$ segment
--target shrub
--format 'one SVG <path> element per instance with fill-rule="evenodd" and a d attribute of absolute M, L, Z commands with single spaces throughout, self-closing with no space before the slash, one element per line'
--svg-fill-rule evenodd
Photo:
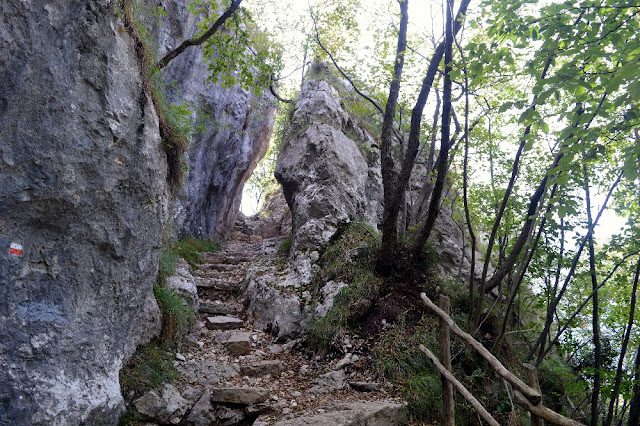
<path fill-rule="evenodd" d="M 176 255 L 184 259 L 190 265 L 193 270 L 198 269 L 198 263 L 202 262 L 202 257 L 201 253 L 213 253 L 220 250 L 220 243 L 188 237 L 178 242 L 171 250 Z"/>
<path fill-rule="evenodd" d="M 120 380 L 123 393 L 130 401 L 141 396 L 150 390 L 167 382 L 171 382 L 177 378 L 177 372 L 170 357 L 163 346 L 162 342 L 155 340 L 148 345 L 137 351 L 125 367 L 120 371 Z"/>
<path fill-rule="evenodd" d="M 163 344 L 166 348 L 175 349 L 180 345 L 190 328 L 195 323 L 196 313 L 194 309 L 186 303 L 184 299 L 173 290 L 158 284 L 154 285 L 154 295 L 160 308 L 162 315 L 162 332 L 161 336 Z"/>

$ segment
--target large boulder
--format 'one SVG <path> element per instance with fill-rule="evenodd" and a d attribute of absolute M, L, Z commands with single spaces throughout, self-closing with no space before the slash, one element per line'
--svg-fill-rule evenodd
<path fill-rule="evenodd" d="M 340 224 L 355 220 L 364 220 L 374 224 L 378 221 L 381 196 L 381 183 L 375 165 L 379 164 L 373 138 L 355 122 L 340 104 L 340 93 L 324 80 L 308 80 L 302 89 L 285 143 L 276 165 L 275 177 L 282 186 L 285 197 L 292 213 L 293 251 L 322 249 L 336 233 Z M 372 153 L 373 160 L 368 162 L 360 147 L 364 147 Z"/>
<path fill-rule="evenodd" d="M 69 0 L 41 1 L 4 0 L 0 4 L 0 214 L 0 424 L 23 425 L 115 424 L 123 408 L 118 375 L 126 355 L 151 335 L 149 321 L 157 321 L 158 309 L 152 297 L 152 286 L 156 275 L 163 224 L 167 209 L 166 158 L 158 131 L 158 119 L 142 83 L 134 43 L 116 18 L 113 0 L 82 2 Z"/>
<path fill-rule="evenodd" d="M 189 48 L 161 71 L 169 89 L 169 99 L 179 104 L 186 101 L 196 116 L 198 130 L 187 153 L 188 175 L 183 189 L 178 195 L 172 208 L 172 216 L 179 234 L 208 239 L 224 237 L 233 226 L 239 213 L 243 186 L 260 159 L 265 155 L 275 122 L 276 101 L 266 90 L 261 96 L 236 86 L 226 88 L 206 80 L 211 75 L 200 48 Z M 191 37 L 198 31 L 197 20 L 188 10 L 189 0 L 161 0 L 160 5 L 168 14 L 158 20 L 154 32 L 157 37 L 161 53 L 175 48 L 184 40 Z"/>

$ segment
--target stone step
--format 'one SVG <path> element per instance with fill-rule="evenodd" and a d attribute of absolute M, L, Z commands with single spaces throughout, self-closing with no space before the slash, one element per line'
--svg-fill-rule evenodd
<path fill-rule="evenodd" d="M 200 269 L 197 271 L 201 273 L 214 271 L 225 272 L 233 272 L 237 271 L 241 269 L 238 265 L 230 265 L 223 263 L 215 263 L 205 262 L 200 264 Z"/>
<path fill-rule="evenodd" d="M 266 401 L 270 396 L 269 390 L 265 388 L 255 387 L 230 387 L 226 388 L 210 388 L 211 402 L 240 404 L 247 405 L 260 403 Z"/>
<path fill-rule="evenodd" d="M 216 315 L 230 315 L 237 314 L 241 313 L 243 309 L 241 305 L 237 304 L 218 303 L 209 301 L 201 301 L 197 310 L 201 313 Z"/>
<path fill-rule="evenodd" d="M 224 316 L 217 316 L 207 317 L 206 324 L 207 328 L 213 330 L 230 330 L 239 329 L 244 326 L 244 322 L 240 319 L 236 317 L 222 315 Z"/>
<path fill-rule="evenodd" d="M 212 258 L 206 259 L 205 263 L 210 264 L 218 264 L 237 265 L 247 263 L 252 261 L 255 257 L 244 255 L 241 256 L 228 256 Z"/>
<path fill-rule="evenodd" d="M 211 289 L 219 291 L 225 291 L 229 292 L 238 291 L 241 287 L 242 281 L 235 282 L 217 279 L 196 279 L 196 287 L 206 289 Z"/>
<path fill-rule="evenodd" d="M 222 279 L 230 281 L 241 280 L 244 276 L 246 272 L 242 267 L 233 271 L 204 270 L 199 270 L 194 274 L 193 274 L 195 278 L 207 278 Z"/>
<path fill-rule="evenodd" d="M 230 355 L 234 356 L 247 355 L 251 352 L 251 334 L 247 332 L 243 332 L 241 333 L 235 333 L 230 336 L 224 343 L 224 345 Z"/>
<path fill-rule="evenodd" d="M 240 372 L 243 376 L 254 377 L 260 377 L 268 375 L 276 376 L 283 372 L 285 368 L 283 362 L 279 360 L 265 360 L 246 365 L 240 367 Z"/>
<path fill-rule="evenodd" d="M 217 290 L 213 288 L 206 288 L 200 287 L 198 290 L 198 294 L 201 299 L 215 301 L 227 304 L 231 304 L 239 302 L 239 299 L 241 291 L 240 289 L 232 290 Z"/>

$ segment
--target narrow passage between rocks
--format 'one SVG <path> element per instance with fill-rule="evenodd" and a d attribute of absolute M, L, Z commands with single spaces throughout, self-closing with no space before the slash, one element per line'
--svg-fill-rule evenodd
<path fill-rule="evenodd" d="M 239 222 L 231 239 L 220 252 L 205 255 L 202 263 L 194 274 L 200 299 L 198 323 L 189 337 L 190 342 L 176 357 L 176 365 L 181 377 L 176 385 L 184 399 L 196 401 L 184 418 L 189 424 L 256 425 L 385 425 L 406 424 L 406 408 L 391 385 L 378 384 L 367 369 L 370 361 L 355 342 L 349 345 L 354 349 L 339 360 L 305 354 L 300 339 L 284 342 L 277 341 L 269 334 L 253 327 L 244 309 L 243 291 L 247 269 L 256 261 L 275 256 L 283 237 L 268 238 L 252 235 Z"/>

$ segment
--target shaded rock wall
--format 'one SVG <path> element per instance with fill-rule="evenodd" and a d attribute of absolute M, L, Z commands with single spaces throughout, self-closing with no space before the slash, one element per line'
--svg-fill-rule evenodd
<path fill-rule="evenodd" d="M 163 222 L 167 212 L 166 181 L 166 157 L 162 149 L 154 107 L 144 92 L 133 42 L 116 20 L 113 0 L 83 2 L 68 0 L 42 1 L 2 0 L 0 8 L 0 424 L 27 425 L 115 424 L 122 409 L 118 373 L 125 357 L 133 352 L 137 343 L 149 339 L 160 314 L 151 291 L 156 274 Z"/>
<path fill-rule="evenodd" d="M 196 47 L 188 49 L 163 69 L 163 77 L 170 88 L 170 98 L 180 104 L 184 99 L 197 111 L 199 123 L 203 125 L 203 131 L 196 135 L 189 150 L 187 164 L 189 170 L 184 189 L 174 204 L 173 213 L 175 225 L 179 234 L 211 239 L 224 237 L 232 227 L 238 215 L 244 183 L 250 176 L 258 161 L 265 155 L 275 122 L 276 102 L 267 91 L 259 96 L 237 87 L 224 89 L 219 85 L 206 81 L 210 74 L 202 54 L 202 49 Z M 161 52 L 174 48 L 197 31 L 197 20 L 187 11 L 188 0 L 164 0 L 159 3 L 168 13 L 157 25 L 155 33 L 159 41 Z"/>

